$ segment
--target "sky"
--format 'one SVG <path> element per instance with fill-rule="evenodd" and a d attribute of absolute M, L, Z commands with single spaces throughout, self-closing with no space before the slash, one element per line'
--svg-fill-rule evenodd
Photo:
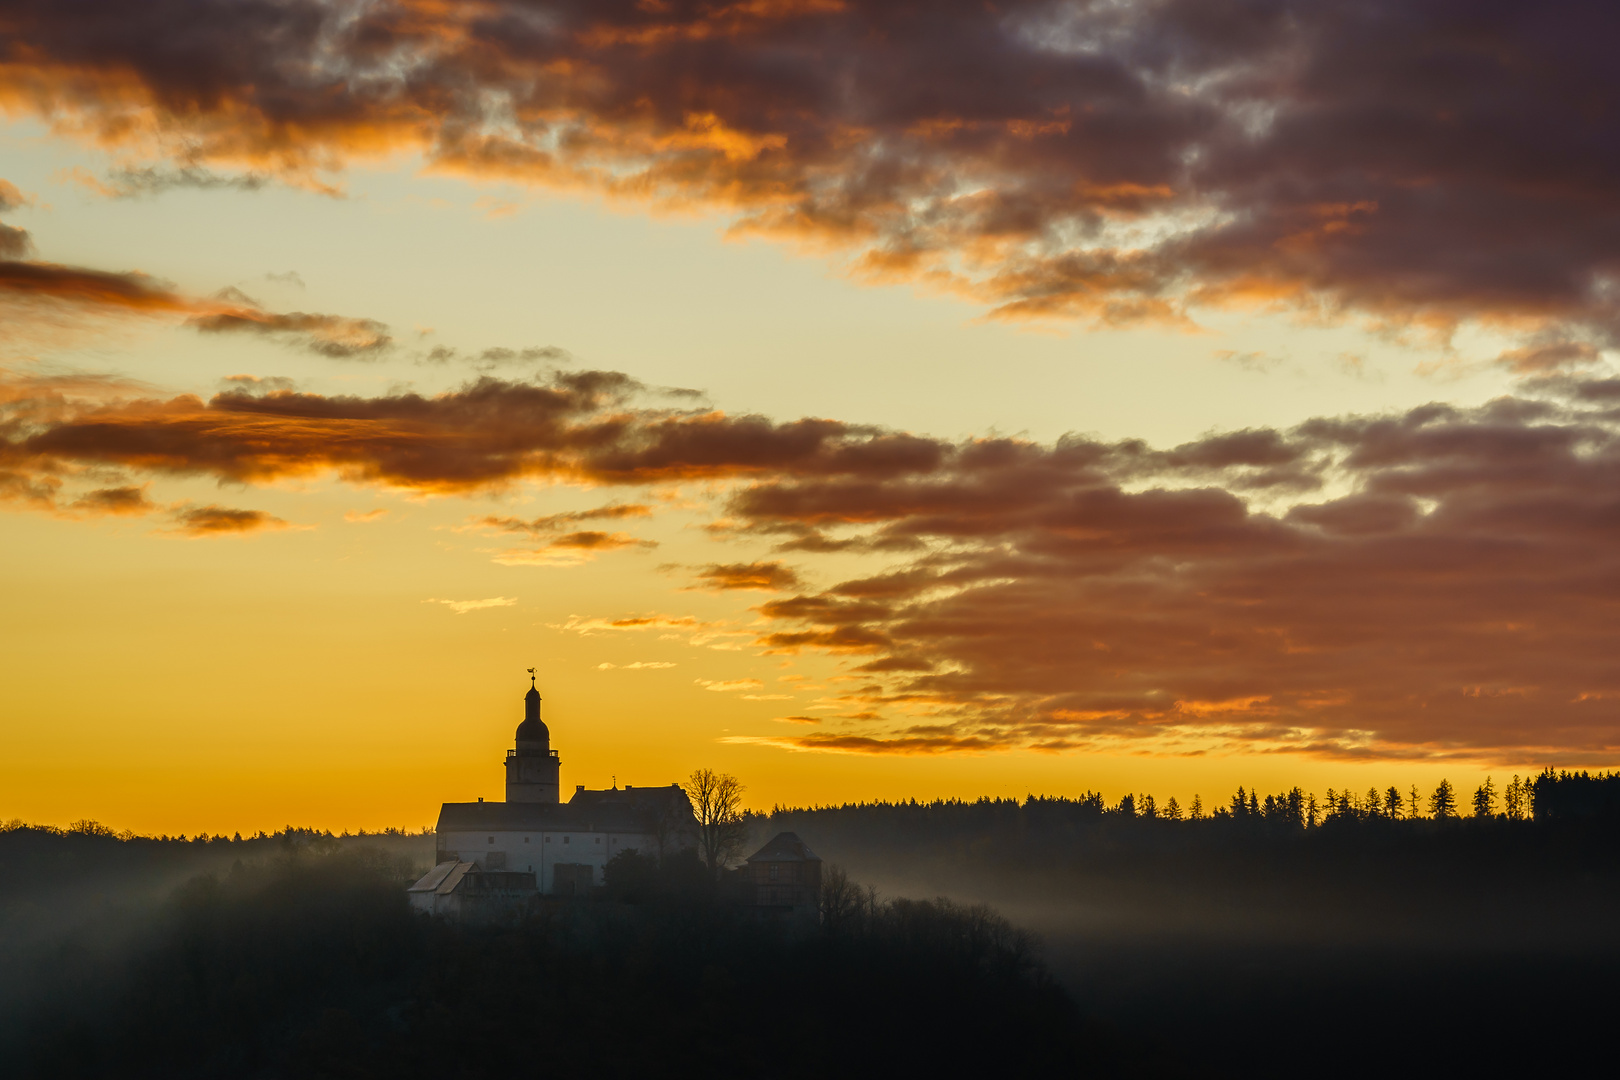
<path fill-rule="evenodd" d="M 1223 802 L 1236 786 L 1351 790 L 1620 764 L 1620 375 L 1620 97 L 1605 60 L 1620 17 L 1606 4 L 1161 2 L 911 4 L 825 0 L 599 3 L 420 0 L 170 0 L 157 4 L 15 0 L 0 7 L 0 543 L 0 817 L 62 823 L 86 817 L 147 833 L 423 827 L 443 801 L 502 797 L 502 763 L 534 667 L 567 785 L 669 784 L 704 766 L 740 776 L 754 809 L 871 799 L 1144 793 Z"/>

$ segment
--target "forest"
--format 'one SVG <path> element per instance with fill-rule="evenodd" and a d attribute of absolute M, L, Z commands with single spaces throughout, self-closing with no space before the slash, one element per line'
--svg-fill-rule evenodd
<path fill-rule="evenodd" d="M 421 1070 L 452 1076 L 592 1075 L 885 1076 L 933 1075 L 1260 1076 L 1360 1072 L 1386 1065 L 1526 1071 L 1555 1047 L 1570 1061 L 1607 1026 L 1620 999 L 1620 774 L 1546 773 L 1462 798 L 1447 785 L 1434 792 L 1235 793 L 1210 809 L 1140 796 L 848 804 L 747 815 L 750 843 L 791 829 L 828 863 L 819 927 L 794 934 L 744 918 L 698 859 L 618 859 L 591 900 L 545 902 L 519 925 L 468 927 L 411 913 L 402 888 L 432 860 L 433 835 L 395 830 L 351 836 L 298 828 L 251 836 L 136 837 L 86 821 L 64 828 L 0 825 L 0 853 L 19 884 L 0 898 L 0 1059 L 17 1076 L 371 1077 Z"/>

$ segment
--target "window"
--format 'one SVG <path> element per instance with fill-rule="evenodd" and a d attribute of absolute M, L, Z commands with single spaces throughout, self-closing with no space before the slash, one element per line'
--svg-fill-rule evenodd
<path fill-rule="evenodd" d="M 570 837 L 566 836 L 562 839 L 564 844 L 570 844 Z"/>
<path fill-rule="evenodd" d="M 488 839 L 488 843 L 492 845 L 495 841 L 495 837 L 491 835 Z"/>
<path fill-rule="evenodd" d="M 768 865 L 768 878 L 773 882 L 777 880 L 779 875 L 779 866 L 774 863 Z"/>
<path fill-rule="evenodd" d="M 546 836 L 543 838 L 543 842 L 551 842 L 551 838 L 550 836 Z"/>
<path fill-rule="evenodd" d="M 600 844 L 601 842 L 601 837 L 596 837 L 595 839 L 595 843 Z"/>
<path fill-rule="evenodd" d="M 530 842 L 530 837 L 526 836 L 523 837 L 523 842 L 527 844 L 528 843 Z"/>

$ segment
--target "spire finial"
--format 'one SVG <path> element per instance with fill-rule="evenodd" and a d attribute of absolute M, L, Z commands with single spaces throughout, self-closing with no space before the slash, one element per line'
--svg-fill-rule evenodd
<path fill-rule="evenodd" d="M 535 673 L 537 669 L 534 667 L 530 667 L 526 669 L 531 676 L 531 688 L 534 688 L 536 677 Z"/>

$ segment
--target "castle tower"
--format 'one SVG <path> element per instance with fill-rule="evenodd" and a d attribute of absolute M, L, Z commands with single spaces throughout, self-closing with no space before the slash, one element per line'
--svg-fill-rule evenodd
<path fill-rule="evenodd" d="M 531 671 L 531 688 L 525 696 L 525 718 L 516 730 L 515 749 L 508 751 L 506 762 L 506 802 L 523 802 L 558 803 L 560 760 L 556 751 L 550 749 L 549 732 L 540 715 L 541 698 L 534 684 L 533 668 Z"/>

